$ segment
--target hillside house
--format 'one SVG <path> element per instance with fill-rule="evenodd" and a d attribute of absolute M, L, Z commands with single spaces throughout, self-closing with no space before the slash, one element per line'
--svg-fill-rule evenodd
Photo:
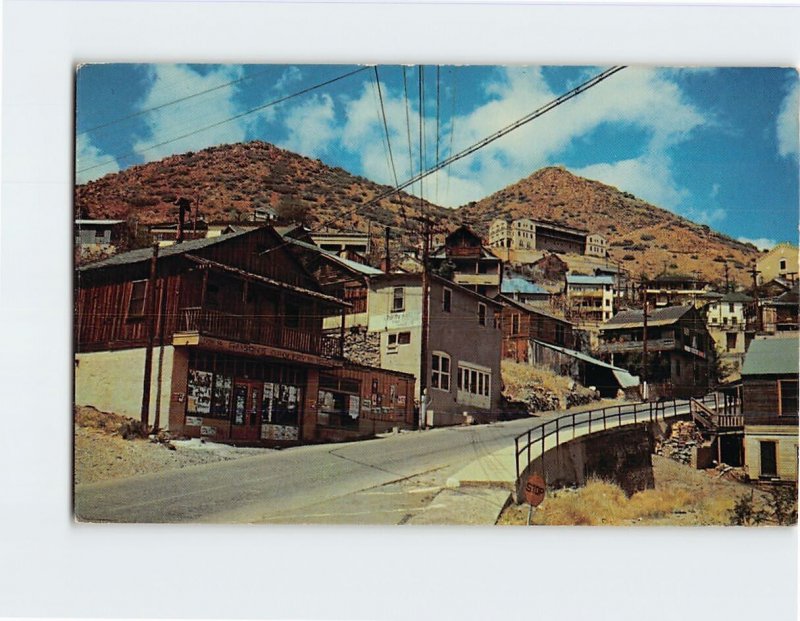
<path fill-rule="evenodd" d="M 645 282 L 646 297 L 653 302 L 656 307 L 661 307 L 681 305 L 691 303 L 700 308 L 704 303 L 708 283 L 692 275 L 665 272 Z"/>
<path fill-rule="evenodd" d="M 355 253 L 359 255 L 368 255 L 370 251 L 370 238 L 368 234 L 354 231 L 349 232 L 311 231 L 311 237 L 314 243 L 322 249 L 346 258 L 348 257 L 348 253 Z"/>
<path fill-rule="evenodd" d="M 800 249 L 796 246 L 786 243 L 777 244 L 777 245 L 756 260 L 756 269 L 758 273 L 757 280 L 758 284 L 766 283 L 776 278 L 784 278 L 788 280 L 794 281 L 798 280 L 798 276 L 800 259 Z"/>
<path fill-rule="evenodd" d="M 510 299 L 527 304 L 538 305 L 546 305 L 550 303 L 551 293 L 539 285 L 523 277 L 508 271 L 504 276 L 501 288 L 501 295 Z"/>
<path fill-rule="evenodd" d="M 565 347 L 575 350 L 578 343 L 573 324 L 542 309 L 531 306 L 502 294 L 496 299 L 504 304 L 502 311 L 502 325 L 503 340 L 502 347 L 503 357 L 514 361 L 538 364 L 542 362 L 534 341 Z"/>
<path fill-rule="evenodd" d="M 730 373 L 737 375 L 744 360 L 744 356 L 747 348 L 754 335 L 754 328 L 751 321 L 748 325 L 753 299 L 743 293 L 737 292 L 729 292 L 708 303 L 705 308 L 706 324 L 710 334 L 714 341 L 719 359 L 728 369 Z"/>
<path fill-rule="evenodd" d="M 796 332 L 800 327 L 800 320 L 798 312 L 800 308 L 800 284 L 794 284 L 791 289 L 773 298 L 762 300 L 760 306 L 761 319 L 759 328 L 763 333 L 772 334 L 787 332 Z"/>
<path fill-rule="evenodd" d="M 591 256 L 606 257 L 608 253 L 608 242 L 606 238 L 598 233 L 587 235 L 584 254 Z"/>
<path fill-rule="evenodd" d="M 410 394 L 411 377 L 347 363 L 342 357 L 343 341 L 323 334 L 323 317 L 341 314 L 347 303 L 326 293 L 270 226 L 253 230 L 175 244 L 160 250 L 152 279 L 153 252 L 149 249 L 137 250 L 79 268 L 77 276 L 75 335 L 75 403 L 140 419 L 148 341 L 153 337 L 150 401 L 147 420 L 175 434 L 237 443 L 288 444 L 355 438 L 371 433 L 376 423 L 362 408 L 363 395 L 373 393 L 373 385 L 397 396 L 396 411 L 380 413 L 382 422 L 391 419 L 392 425 L 412 425 L 413 411 L 408 396 L 400 406 L 399 394 Z"/>
<path fill-rule="evenodd" d="M 462 225 L 446 237 L 443 245 L 434 250 L 430 257 L 430 265 L 433 270 L 443 276 L 449 272 L 445 277 L 454 282 L 483 296 L 494 297 L 500 293 L 503 276 L 503 262 L 483 246 L 481 238 L 467 226 Z"/>
<path fill-rule="evenodd" d="M 573 315 L 585 321 L 601 323 L 611 318 L 613 314 L 614 290 L 614 277 L 605 275 L 596 276 L 567 273 L 565 277 L 565 296 L 568 307 Z"/>
<path fill-rule="evenodd" d="M 742 412 L 744 420 L 744 448 L 747 473 L 753 479 L 797 483 L 798 427 L 798 374 L 800 370 L 798 363 L 798 348 L 800 344 L 797 336 L 785 338 L 757 338 L 750 344 L 742 370 Z"/>
<path fill-rule="evenodd" d="M 81 257 L 89 257 L 101 254 L 113 254 L 125 231 L 126 224 L 124 220 L 77 219 L 74 223 L 74 241 L 76 249 Z"/>
<path fill-rule="evenodd" d="M 500 328 L 502 304 L 437 276 L 431 276 L 428 306 L 429 312 L 428 350 L 426 364 L 428 407 L 426 425 L 433 426 L 460 424 L 464 421 L 464 412 L 480 420 L 493 420 L 499 410 L 501 387 L 500 363 L 502 334 Z M 370 279 L 368 302 L 368 336 L 376 335 L 381 367 L 418 376 L 421 370 L 422 316 L 422 276 L 418 274 L 388 274 Z M 415 397 L 419 401 L 420 386 L 417 382 Z"/>
<path fill-rule="evenodd" d="M 707 394 L 711 381 L 710 375 L 714 364 L 714 348 L 713 341 L 705 325 L 704 317 L 691 305 L 655 309 L 648 311 L 646 337 L 647 341 L 648 363 L 644 380 L 651 384 L 651 396 L 656 394 L 678 398 L 685 398 Z M 642 310 L 632 310 L 619 313 L 600 326 L 600 342 L 597 353 L 610 357 L 611 364 L 627 369 L 633 373 L 638 373 L 642 364 L 644 332 L 644 316 Z"/>

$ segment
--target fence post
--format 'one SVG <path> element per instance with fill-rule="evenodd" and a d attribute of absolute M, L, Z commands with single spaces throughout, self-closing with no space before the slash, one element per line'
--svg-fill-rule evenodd
<path fill-rule="evenodd" d="M 619 405 L 618 408 L 618 427 L 621 427 L 622 423 L 621 422 L 621 405 Z"/>
<path fill-rule="evenodd" d="M 576 431 L 576 423 L 575 414 L 573 411 L 572 416 L 572 437 L 573 441 L 575 439 Z"/>
<path fill-rule="evenodd" d="M 519 456 L 519 440 L 518 436 L 515 440 L 515 456 L 516 476 L 516 480 L 515 480 L 518 485 L 520 477 Z"/>

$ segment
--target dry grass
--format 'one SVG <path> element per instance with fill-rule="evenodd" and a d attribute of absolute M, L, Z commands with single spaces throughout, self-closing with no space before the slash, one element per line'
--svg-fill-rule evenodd
<path fill-rule="evenodd" d="M 708 525 L 730 525 L 732 510 L 738 498 L 751 492 L 752 488 L 737 482 L 716 477 L 716 471 L 699 471 L 665 458 L 652 456 L 656 488 L 639 492 L 628 498 L 618 486 L 608 481 L 592 479 L 582 488 L 551 491 L 534 514 L 532 523 L 543 525 L 683 525 L 687 526 Z M 509 507 L 498 524 L 525 524 L 527 519 L 527 506 Z M 767 495 L 757 489 L 754 493 L 754 505 L 757 509 L 767 507 Z"/>
<path fill-rule="evenodd" d="M 506 396 L 513 400 L 517 398 L 530 386 L 538 386 L 560 395 L 567 393 L 572 382 L 570 378 L 553 373 L 550 369 L 515 362 L 508 360 L 501 360 L 501 370 Z"/>

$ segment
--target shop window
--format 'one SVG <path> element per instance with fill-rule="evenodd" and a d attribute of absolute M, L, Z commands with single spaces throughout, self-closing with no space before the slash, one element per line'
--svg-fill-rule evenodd
<path fill-rule="evenodd" d="M 450 385 L 451 361 L 449 355 L 442 353 L 433 353 L 431 364 L 431 387 L 450 392 Z"/>
<path fill-rule="evenodd" d="M 392 312 L 403 312 L 405 308 L 404 301 L 404 287 L 393 287 Z"/>
<path fill-rule="evenodd" d="M 128 318 L 141 318 L 144 316 L 147 288 L 147 280 L 133 281 L 127 314 Z"/>

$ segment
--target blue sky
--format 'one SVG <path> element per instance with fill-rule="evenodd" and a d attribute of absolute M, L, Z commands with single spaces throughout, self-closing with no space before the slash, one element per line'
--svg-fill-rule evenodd
<path fill-rule="evenodd" d="M 737 238 L 766 248 L 779 241 L 798 241 L 798 77 L 792 68 L 700 68 L 682 69 L 630 67 L 525 126 L 425 180 L 422 192 L 432 202 L 453 207 L 482 198 L 546 165 L 562 165 L 580 176 L 596 179 Z M 270 107 L 265 104 L 360 68 L 334 65 L 175 65 L 107 64 L 80 67 L 76 83 L 76 174 L 79 183 L 140 163 L 218 144 L 260 139 L 382 183 L 394 183 L 373 68 L 369 68 L 324 87 Z M 546 103 L 600 71 L 599 67 L 425 66 L 424 73 L 425 164 L 430 167 L 436 159 L 437 142 L 440 160 L 469 146 Z M 400 183 L 419 170 L 419 68 L 407 67 L 405 89 L 402 66 L 378 66 L 395 172 Z M 408 190 L 419 194 L 418 184 Z"/>

